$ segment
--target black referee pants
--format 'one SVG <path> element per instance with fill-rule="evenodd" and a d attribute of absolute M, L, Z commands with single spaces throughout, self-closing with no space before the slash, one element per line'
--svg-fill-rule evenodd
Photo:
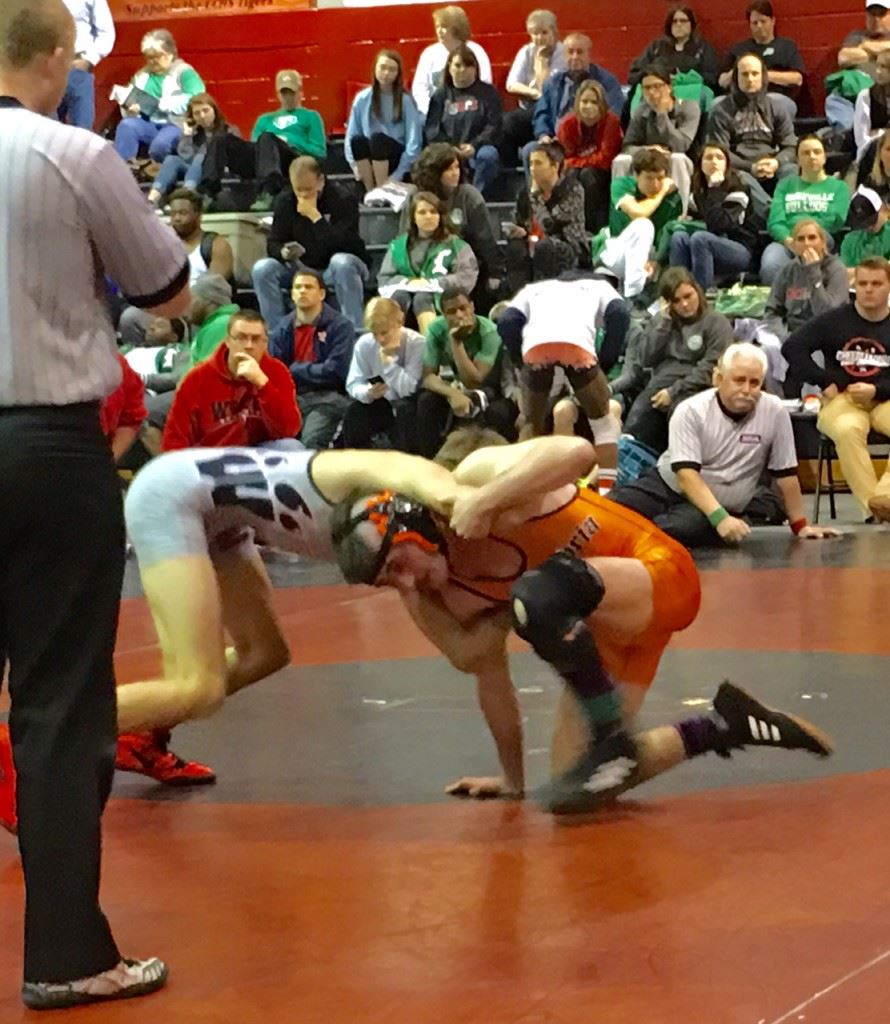
<path fill-rule="evenodd" d="M 109 969 L 121 958 L 98 900 L 101 852 L 101 818 L 112 783 L 117 729 L 113 658 L 124 557 L 124 536 L 120 490 L 107 443 L 99 427 L 97 405 L 0 409 L 0 634 L 6 641 L 10 666 L 10 725 L 18 782 L 19 841 L 26 886 L 24 977 L 26 981 L 68 981 Z"/>
<path fill-rule="evenodd" d="M 608 497 L 619 504 L 635 511 L 651 521 L 665 533 L 689 548 L 721 544 L 719 536 L 704 514 L 683 495 L 676 492 L 666 484 L 656 468 L 648 470 L 633 482 L 613 488 Z"/>

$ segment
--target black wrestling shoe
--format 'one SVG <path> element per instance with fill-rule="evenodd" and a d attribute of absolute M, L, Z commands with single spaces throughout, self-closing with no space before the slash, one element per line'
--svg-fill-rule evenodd
<path fill-rule="evenodd" d="M 590 812 L 607 804 L 636 784 L 638 776 L 637 750 L 633 739 L 623 729 L 592 745 L 578 763 L 566 773 L 550 780 L 537 794 L 540 805 L 552 814 L 578 814 Z"/>
<path fill-rule="evenodd" d="M 765 746 L 793 750 L 805 750 L 825 758 L 833 752 L 834 746 L 830 738 L 813 724 L 797 716 L 768 707 L 741 688 L 725 680 L 720 686 L 713 702 L 715 712 L 723 719 L 727 728 L 726 739 L 728 748 L 737 749 L 749 746 Z"/>

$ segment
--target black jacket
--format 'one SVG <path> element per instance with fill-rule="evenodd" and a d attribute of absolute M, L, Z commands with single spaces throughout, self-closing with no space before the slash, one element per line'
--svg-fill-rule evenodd
<path fill-rule="evenodd" d="M 501 99 L 495 87 L 478 79 L 467 89 L 456 89 L 452 86 L 444 86 L 436 90 L 431 99 L 426 121 L 425 134 L 427 144 L 435 142 L 449 142 L 454 145 L 468 143 L 478 150 L 483 145 L 499 145 L 501 131 L 502 109 Z"/>
<path fill-rule="evenodd" d="M 276 198 L 273 208 L 273 221 L 266 249 L 270 257 L 281 260 L 281 247 L 290 242 L 299 242 L 305 250 L 299 262 L 320 272 L 324 271 L 335 253 L 352 253 L 369 264 L 367 252 L 359 233 L 359 211 L 356 197 L 332 182 L 326 182 L 318 201 L 318 210 L 323 216 L 315 223 L 297 212 L 297 202 L 294 192 L 289 188 L 284 189 Z"/>

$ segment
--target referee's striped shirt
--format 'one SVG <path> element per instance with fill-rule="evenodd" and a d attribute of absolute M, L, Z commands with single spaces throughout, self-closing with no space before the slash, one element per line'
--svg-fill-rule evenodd
<path fill-rule="evenodd" d="M 104 297 L 106 276 L 110 277 L 132 304 L 146 309 L 173 298 L 188 281 L 188 261 L 182 242 L 154 214 L 124 163 L 107 142 L 85 130 L 64 125 L 24 109 L 16 100 L 0 96 L 0 406 L 61 405 L 102 399 L 121 382 L 113 327 Z"/>

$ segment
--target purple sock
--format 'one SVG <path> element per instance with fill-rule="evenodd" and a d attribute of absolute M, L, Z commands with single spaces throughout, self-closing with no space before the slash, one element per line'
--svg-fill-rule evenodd
<path fill-rule="evenodd" d="M 708 716 L 691 718 L 675 724 L 684 746 L 688 759 L 710 752 L 717 752 L 723 754 L 726 748 L 725 738 L 714 719 Z"/>

